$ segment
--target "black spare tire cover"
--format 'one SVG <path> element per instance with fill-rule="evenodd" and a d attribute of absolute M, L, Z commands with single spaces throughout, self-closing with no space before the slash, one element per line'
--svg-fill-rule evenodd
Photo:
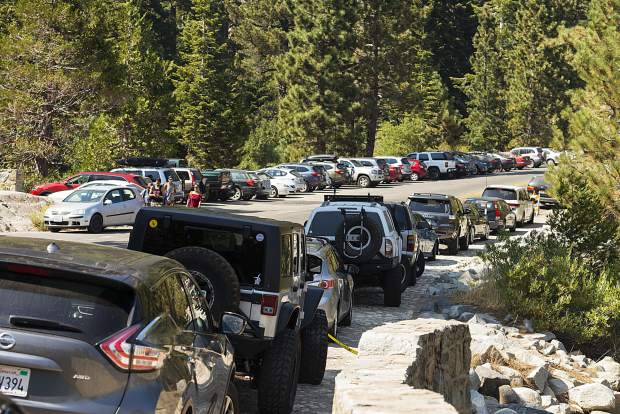
<path fill-rule="evenodd" d="M 335 237 L 336 243 L 336 247 L 345 262 L 354 263 L 362 263 L 368 261 L 379 252 L 383 239 L 380 224 L 373 219 L 367 216 L 363 218 L 358 215 L 353 216 L 347 216 L 337 229 Z"/>

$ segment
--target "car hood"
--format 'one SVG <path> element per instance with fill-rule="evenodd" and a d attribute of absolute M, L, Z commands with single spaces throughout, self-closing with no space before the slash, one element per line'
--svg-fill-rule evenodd
<path fill-rule="evenodd" d="M 63 200 L 70 194 L 75 190 L 63 190 L 65 191 L 60 191 L 53 193 L 48 196 L 48 199 L 52 200 L 55 204 L 62 203 Z"/>
<path fill-rule="evenodd" d="M 97 204 L 97 202 L 85 203 L 67 203 L 62 202 L 55 204 L 49 208 L 48 208 L 47 212 L 51 214 L 67 214 L 73 211 L 82 209 L 86 209 L 93 206 Z"/>

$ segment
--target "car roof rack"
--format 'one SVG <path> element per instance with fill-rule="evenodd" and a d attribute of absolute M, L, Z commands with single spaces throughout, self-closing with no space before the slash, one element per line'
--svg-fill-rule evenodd
<path fill-rule="evenodd" d="M 342 201 L 361 202 L 366 202 L 383 203 L 384 197 L 377 195 L 373 195 L 367 194 L 369 195 L 324 195 L 324 202 L 338 202 Z"/>
<path fill-rule="evenodd" d="M 417 193 L 413 192 L 415 193 L 411 193 L 408 198 L 410 198 L 418 196 L 428 196 L 432 197 L 449 198 L 449 196 L 444 194 L 432 193 Z"/>

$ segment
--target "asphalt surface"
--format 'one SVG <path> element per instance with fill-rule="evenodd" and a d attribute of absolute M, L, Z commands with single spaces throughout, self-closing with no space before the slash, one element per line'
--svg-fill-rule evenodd
<path fill-rule="evenodd" d="M 369 193 L 383 196 L 386 201 L 393 202 L 405 201 L 410 193 L 417 192 L 429 192 L 454 195 L 460 198 L 479 196 L 487 185 L 525 185 L 532 177 L 544 174 L 545 168 L 495 173 L 483 176 L 475 176 L 459 179 L 444 179 L 436 181 L 428 181 L 408 182 L 389 184 L 382 184 L 376 188 L 362 189 L 355 186 L 345 186 L 338 190 L 338 194 L 364 195 Z M 331 190 L 327 189 L 322 191 L 316 191 L 312 193 L 299 193 L 280 199 L 242 201 L 234 202 L 230 201 L 204 204 L 202 208 L 215 212 L 234 213 L 295 222 L 303 224 L 312 210 L 322 202 L 325 194 L 332 194 Z M 2 235 L 32 237 L 91 243 L 115 247 L 126 247 L 131 227 L 106 229 L 102 234 L 90 234 L 85 231 L 77 230 L 64 231 L 59 233 L 40 232 L 4 233 Z"/>

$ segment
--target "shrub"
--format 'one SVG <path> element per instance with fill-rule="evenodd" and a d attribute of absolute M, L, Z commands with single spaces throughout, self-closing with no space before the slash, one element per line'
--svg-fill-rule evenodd
<path fill-rule="evenodd" d="M 46 231 L 47 229 L 45 225 L 44 224 L 44 214 L 48 207 L 47 205 L 40 209 L 30 214 L 30 220 L 35 228 L 39 231 Z"/>

